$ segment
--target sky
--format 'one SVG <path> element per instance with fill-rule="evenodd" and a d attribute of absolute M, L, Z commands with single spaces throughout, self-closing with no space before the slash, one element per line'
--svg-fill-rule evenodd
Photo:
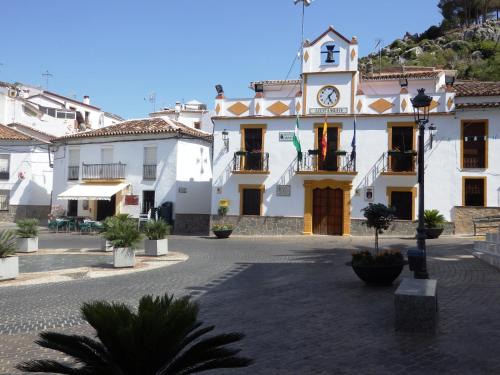
<path fill-rule="evenodd" d="M 41 74 L 47 71 L 53 75 L 49 80 L 49 90 L 81 100 L 84 95 L 89 95 L 93 105 L 126 118 L 147 117 L 154 107 L 146 98 L 152 93 L 156 93 L 156 108 L 171 106 L 177 101 L 199 100 L 214 108 L 215 84 L 222 84 L 227 97 L 252 97 L 248 85 L 252 80 L 285 79 L 300 46 L 301 35 L 301 7 L 290 0 L 92 0 L 79 1 L 59 0 L 3 0 L 1 8 L 4 36 L 0 50 L 0 81 L 17 82 L 45 87 L 45 79 Z M 361 57 L 372 52 L 378 38 L 388 44 L 408 31 L 412 33 L 421 32 L 441 20 L 436 0 L 314 0 L 311 6 L 306 9 L 305 38 L 312 40 L 331 25 L 346 37 L 358 36 Z M 298 62 L 288 78 L 299 78 Z"/>

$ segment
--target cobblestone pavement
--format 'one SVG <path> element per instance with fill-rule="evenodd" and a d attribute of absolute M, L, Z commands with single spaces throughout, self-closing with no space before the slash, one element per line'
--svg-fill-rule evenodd
<path fill-rule="evenodd" d="M 79 280 L 62 283 L 24 287 L 2 288 L 0 292 L 0 373 L 14 373 L 13 365 L 21 360 L 55 355 L 37 348 L 32 342 L 39 331 L 49 328 L 73 332 L 90 331 L 79 319 L 78 307 L 82 301 L 93 299 L 119 300 L 133 304 L 142 294 L 172 292 L 178 295 L 191 294 L 199 299 L 202 309 L 202 318 L 224 331 L 244 331 L 247 336 L 241 344 L 244 354 L 257 360 L 249 369 L 216 373 L 267 374 L 500 374 L 500 272 L 469 255 L 471 240 L 449 237 L 429 242 L 429 267 L 431 276 L 438 279 L 440 314 L 439 332 L 434 336 L 395 333 L 393 329 L 393 294 L 395 287 L 373 288 L 364 286 L 345 264 L 352 250 L 371 245 L 372 238 L 298 237 L 258 238 L 233 238 L 222 240 L 188 237 L 172 237 L 170 243 L 171 250 L 184 252 L 190 256 L 188 261 L 167 268 L 103 279 Z M 413 239 L 382 239 L 383 246 L 404 248 L 415 244 Z M 97 241 L 90 236 L 78 241 Z M 409 270 L 405 270 L 403 276 L 410 276 Z M 49 240 L 44 246 L 53 247 Z"/>

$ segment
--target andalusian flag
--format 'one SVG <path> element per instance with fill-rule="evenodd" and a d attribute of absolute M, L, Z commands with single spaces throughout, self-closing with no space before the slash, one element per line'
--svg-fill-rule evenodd
<path fill-rule="evenodd" d="M 326 158 L 328 141 L 328 137 L 327 132 L 328 134 L 327 116 L 325 114 L 325 121 L 323 127 L 321 143 L 322 149 L 321 148 L 321 153 L 323 160 Z"/>
<path fill-rule="evenodd" d="M 297 114 L 296 120 L 295 131 L 294 129 L 293 143 L 296 149 L 298 157 L 299 162 L 302 158 L 301 146 L 299 136 L 300 123 L 299 122 L 299 117 Z"/>

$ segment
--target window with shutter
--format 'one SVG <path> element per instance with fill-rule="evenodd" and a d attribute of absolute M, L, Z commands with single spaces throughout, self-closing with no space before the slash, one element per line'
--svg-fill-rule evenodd
<path fill-rule="evenodd" d="M 485 192 L 486 182 L 485 178 L 465 178 L 463 186 L 464 192 L 464 199 L 463 206 L 486 206 L 486 201 Z"/>
<path fill-rule="evenodd" d="M 473 122 L 466 121 L 462 123 L 462 141 L 463 147 L 462 162 L 463 168 L 486 168 L 487 164 L 487 124 L 484 122 L 479 122 L 475 121 Z"/>

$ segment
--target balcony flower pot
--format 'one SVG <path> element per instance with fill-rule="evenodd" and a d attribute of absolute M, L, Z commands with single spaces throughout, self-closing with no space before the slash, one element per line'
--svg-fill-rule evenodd
<path fill-rule="evenodd" d="M 230 225 L 222 224 L 217 224 L 212 227 L 212 231 L 217 238 L 222 239 L 229 238 L 232 233 L 233 229 L 234 231 L 234 226 Z"/>
<path fill-rule="evenodd" d="M 118 268 L 135 267 L 135 252 L 133 248 L 126 247 L 122 248 L 116 246 L 113 250 L 113 264 L 114 268 Z"/>
<path fill-rule="evenodd" d="M 164 238 L 166 239 L 156 240 L 152 240 L 146 239 L 145 242 L 145 254 L 148 256 L 159 256 L 166 255 L 168 252 L 168 239 Z"/>
<path fill-rule="evenodd" d="M 16 256 L 8 256 L 0 259 L 0 281 L 14 279 L 19 275 L 19 258 Z"/>
<path fill-rule="evenodd" d="M 24 219 L 16 221 L 17 227 L 16 233 L 18 237 L 17 242 L 17 252 L 27 253 L 34 252 L 38 251 L 38 223 L 39 223 L 37 219 Z"/>
<path fill-rule="evenodd" d="M 112 252 L 113 250 L 113 245 L 111 241 L 104 239 L 106 238 L 101 238 L 101 245 L 100 247 L 101 251 L 106 252 Z"/>

